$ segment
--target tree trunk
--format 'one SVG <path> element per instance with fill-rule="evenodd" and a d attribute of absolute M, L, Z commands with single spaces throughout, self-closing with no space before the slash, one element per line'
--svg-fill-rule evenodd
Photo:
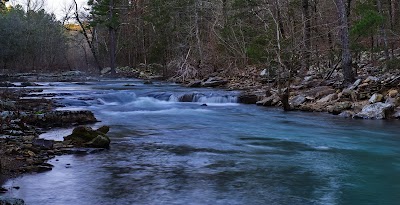
<path fill-rule="evenodd" d="M 309 0 L 302 0 L 302 10 L 304 18 L 304 25 L 303 29 L 304 35 L 304 47 L 302 53 L 303 51 L 303 63 L 302 74 L 303 74 L 309 69 L 310 65 L 310 60 L 311 54 L 310 56 L 311 48 L 311 40 L 310 42 L 311 36 L 311 23 L 309 5 Z"/>
<path fill-rule="evenodd" d="M 390 59 L 388 47 L 388 41 L 385 26 L 385 21 L 383 21 L 380 27 L 380 32 L 381 38 L 380 40 L 382 44 L 383 42 L 384 51 L 385 55 L 385 59 L 386 61 Z M 377 5 L 379 14 L 382 16 L 383 16 L 381 1 L 382 0 L 376 0 Z"/>
<path fill-rule="evenodd" d="M 335 1 L 337 5 L 338 14 L 338 18 L 340 29 L 340 38 L 342 46 L 342 66 L 344 78 L 345 83 L 351 83 L 353 82 L 355 77 L 352 68 L 352 60 L 350 48 L 349 37 L 349 29 L 347 16 L 346 7 L 344 1 L 345 0 L 335 0 Z"/>
<path fill-rule="evenodd" d="M 116 44 L 115 39 L 116 37 L 114 25 L 112 25 L 113 17 L 113 0 L 110 0 L 109 3 L 109 14 L 110 20 L 111 22 L 109 27 L 110 53 L 110 61 L 111 75 L 115 75 L 116 74 L 115 65 Z"/>
<path fill-rule="evenodd" d="M 96 66 L 99 72 L 100 73 L 102 69 L 99 62 L 97 55 L 96 49 L 94 45 L 93 46 L 93 41 L 95 34 L 96 36 L 95 32 L 92 32 L 92 42 L 90 39 L 87 31 L 85 26 L 80 19 L 78 10 L 78 6 L 76 0 L 74 0 L 75 8 L 75 19 L 78 23 L 80 26 L 82 30 L 82 34 L 83 34 L 88 45 L 92 53 L 93 57 L 95 61 Z"/>

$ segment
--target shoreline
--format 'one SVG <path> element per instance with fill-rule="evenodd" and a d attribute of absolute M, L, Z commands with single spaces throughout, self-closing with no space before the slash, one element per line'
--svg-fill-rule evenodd
<path fill-rule="evenodd" d="M 94 153 L 93 149 L 101 152 L 104 148 L 87 148 L 82 145 L 76 145 L 70 140 L 58 141 L 39 138 L 40 135 L 49 131 L 54 128 L 72 128 L 83 125 L 90 125 L 99 122 L 91 111 L 56 111 L 55 109 L 61 105 L 56 105 L 54 100 L 42 99 L 25 99 L 30 93 L 42 91 L 40 88 L 30 88 L 30 86 L 38 87 L 38 84 L 31 82 L 27 82 L 21 85 L 0 89 L 0 163 L 0 194 L 10 191 L 1 187 L 9 180 L 30 173 L 38 173 L 51 170 L 53 166 L 47 162 L 57 156 L 69 154 L 87 154 Z"/>

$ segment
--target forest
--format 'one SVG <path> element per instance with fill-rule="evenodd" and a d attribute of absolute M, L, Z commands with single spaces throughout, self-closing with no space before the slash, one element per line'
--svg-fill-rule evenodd
<path fill-rule="evenodd" d="M 40 0 L 32 1 L 25 8 L 18 6 L 6 8 L 2 0 L 0 27 L 0 62 L 3 69 L 18 69 L 24 72 L 31 72 L 39 70 L 70 69 L 81 69 L 95 72 L 109 66 L 114 71 L 118 67 L 129 67 L 134 68 L 140 65 L 161 65 L 150 67 L 166 77 L 175 77 L 182 80 L 203 77 L 210 73 L 222 70 L 230 75 L 236 75 L 247 70 L 251 67 L 267 69 L 270 75 L 284 74 L 303 75 L 311 69 L 327 74 L 333 69 L 342 69 L 345 81 L 353 83 L 358 67 L 366 66 L 362 61 L 382 69 L 396 69 L 400 62 L 396 59 L 399 37 L 399 2 L 395 0 L 364 0 L 360 1 L 344 0 L 321 1 L 315 0 L 133 0 L 89 0 L 86 6 L 80 7 L 73 2 L 64 9 L 65 17 L 58 21 L 54 15 L 45 12 L 39 4 Z"/>

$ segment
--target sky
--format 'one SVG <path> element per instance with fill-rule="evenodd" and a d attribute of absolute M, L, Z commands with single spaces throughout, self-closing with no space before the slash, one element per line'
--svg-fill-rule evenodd
<path fill-rule="evenodd" d="M 63 9 L 69 5 L 74 1 L 72 0 L 44 0 L 45 2 L 45 10 L 49 13 L 54 13 L 59 20 L 65 15 L 63 11 Z M 27 0 L 10 0 L 9 4 L 14 5 L 18 4 L 25 5 L 26 5 Z M 79 7 L 81 7 L 87 3 L 87 0 L 76 0 L 78 4 Z M 36 0 L 31 0 L 31 1 L 35 1 Z"/>

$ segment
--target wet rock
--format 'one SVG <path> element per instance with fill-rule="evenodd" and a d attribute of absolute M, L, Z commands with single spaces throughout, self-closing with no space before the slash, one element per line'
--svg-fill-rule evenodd
<path fill-rule="evenodd" d="M 293 97 L 289 102 L 292 106 L 297 107 L 302 104 L 306 101 L 306 97 L 302 95 L 298 95 L 298 96 Z"/>
<path fill-rule="evenodd" d="M 185 94 L 179 97 L 179 102 L 192 102 L 194 97 L 194 94 L 192 93 L 188 94 Z"/>
<path fill-rule="evenodd" d="M 228 83 L 229 81 L 223 78 L 219 77 L 211 77 L 201 83 L 202 87 L 216 87 L 224 85 Z"/>
<path fill-rule="evenodd" d="M 384 103 L 378 102 L 379 103 L 370 104 L 365 106 L 359 114 L 358 112 L 355 116 L 355 118 L 370 119 L 384 119 L 388 117 L 393 113 L 394 109 L 393 105 L 388 103 Z"/>
<path fill-rule="evenodd" d="M 103 135 L 99 135 L 92 140 L 86 143 L 85 142 L 85 146 L 89 147 L 100 148 L 108 148 L 110 143 L 110 139 L 107 136 Z"/>
<path fill-rule="evenodd" d="M 99 128 L 98 127 L 97 131 L 103 133 L 103 134 L 107 134 L 109 132 L 110 128 L 109 126 L 103 126 Z"/>
<path fill-rule="evenodd" d="M 383 95 L 381 94 L 376 93 L 374 94 L 373 94 L 369 100 L 369 103 L 373 104 L 374 103 L 381 102 L 383 98 Z"/>
<path fill-rule="evenodd" d="M 25 203 L 22 199 L 12 198 L 0 197 L 0 205 L 25 205 Z"/>
<path fill-rule="evenodd" d="M 337 103 L 332 106 L 328 108 L 328 112 L 333 114 L 337 115 L 341 113 L 345 110 L 351 109 L 352 107 L 352 103 L 347 101 L 345 102 L 341 102 Z"/>
<path fill-rule="evenodd" d="M 238 97 L 239 104 L 240 103 L 247 104 L 256 104 L 256 103 L 258 100 L 258 96 L 256 94 L 250 93 L 241 93 Z"/>
<path fill-rule="evenodd" d="M 64 140 L 69 142 L 74 145 L 80 147 L 105 148 L 108 148 L 110 143 L 110 139 L 101 131 L 97 130 L 93 130 L 92 128 L 85 126 L 77 126 L 73 131 L 71 135 L 64 137 Z"/>
<path fill-rule="evenodd" d="M 339 114 L 339 116 L 346 118 L 351 118 L 356 114 L 354 112 L 347 110 L 344 111 Z"/>

